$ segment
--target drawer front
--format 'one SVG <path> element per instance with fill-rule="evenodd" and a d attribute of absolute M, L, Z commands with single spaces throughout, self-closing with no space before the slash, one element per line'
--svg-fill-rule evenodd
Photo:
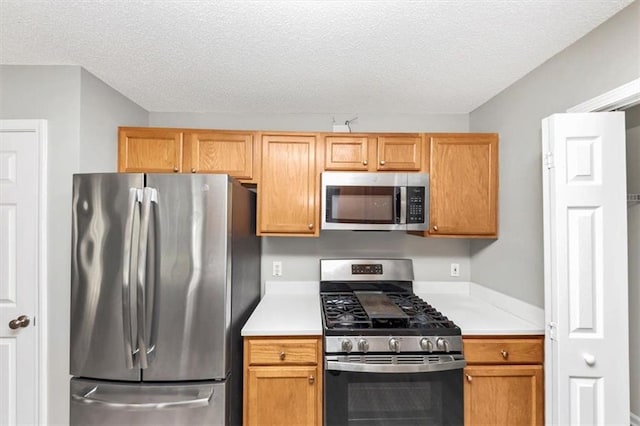
<path fill-rule="evenodd" d="M 463 338 L 465 360 L 470 364 L 542 364 L 544 359 L 542 338 L 495 339 L 485 339 Z"/>
<path fill-rule="evenodd" d="M 318 361 L 318 355 L 319 343 L 317 339 L 294 339 L 270 340 L 250 339 L 248 342 L 248 347 L 249 365 L 295 365 L 299 364 L 308 365 L 316 365 Z"/>

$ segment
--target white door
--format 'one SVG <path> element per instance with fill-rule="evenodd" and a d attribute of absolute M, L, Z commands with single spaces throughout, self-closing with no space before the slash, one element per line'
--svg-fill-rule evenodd
<path fill-rule="evenodd" d="M 548 331 L 546 338 L 546 423 L 568 425 L 629 425 L 630 415 L 628 341 L 628 304 L 625 139 L 624 113 L 619 112 L 600 113 L 556 114 L 543 120 L 543 162 L 545 281 L 545 308 Z"/>
<path fill-rule="evenodd" d="M 39 394 L 38 381 L 38 330 L 40 320 L 38 316 L 38 298 L 40 254 L 39 244 L 41 228 L 40 213 L 41 142 L 47 125 L 42 121 L 30 120 L 0 120 L 0 424 L 38 424 Z"/>

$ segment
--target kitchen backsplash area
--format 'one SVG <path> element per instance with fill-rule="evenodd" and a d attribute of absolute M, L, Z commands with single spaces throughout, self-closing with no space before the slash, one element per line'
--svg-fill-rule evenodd
<path fill-rule="evenodd" d="M 384 232 L 352 231 L 322 231 L 319 238 L 306 238 L 262 237 L 262 248 L 261 278 L 264 286 L 264 281 L 319 281 L 319 258 L 348 258 L 367 257 L 390 258 L 413 258 L 415 281 L 470 281 L 469 239 L 457 239 L 423 238 L 396 231 Z M 451 263 L 459 264 L 459 276 L 451 277 Z M 274 276 L 274 262 L 281 262 L 281 276 Z"/>

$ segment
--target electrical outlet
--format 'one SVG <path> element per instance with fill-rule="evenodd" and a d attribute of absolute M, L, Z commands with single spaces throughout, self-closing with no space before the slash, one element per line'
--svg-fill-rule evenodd
<path fill-rule="evenodd" d="M 460 274 L 460 267 L 458 263 L 451 263 L 450 268 L 450 276 L 454 277 L 458 277 Z"/>
<path fill-rule="evenodd" d="M 273 261 L 272 268 L 273 266 L 272 274 L 274 277 L 278 277 L 282 276 L 282 262 L 280 261 Z"/>

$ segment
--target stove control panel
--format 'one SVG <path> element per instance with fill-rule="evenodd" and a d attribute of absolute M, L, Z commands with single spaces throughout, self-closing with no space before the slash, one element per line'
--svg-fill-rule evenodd
<path fill-rule="evenodd" d="M 444 337 L 436 336 L 325 336 L 325 353 L 425 353 L 429 354 L 446 353 L 461 353 L 463 348 L 461 336 L 448 336 Z"/>
<path fill-rule="evenodd" d="M 383 275 L 383 264 L 351 264 L 351 273 L 354 275 Z"/>

